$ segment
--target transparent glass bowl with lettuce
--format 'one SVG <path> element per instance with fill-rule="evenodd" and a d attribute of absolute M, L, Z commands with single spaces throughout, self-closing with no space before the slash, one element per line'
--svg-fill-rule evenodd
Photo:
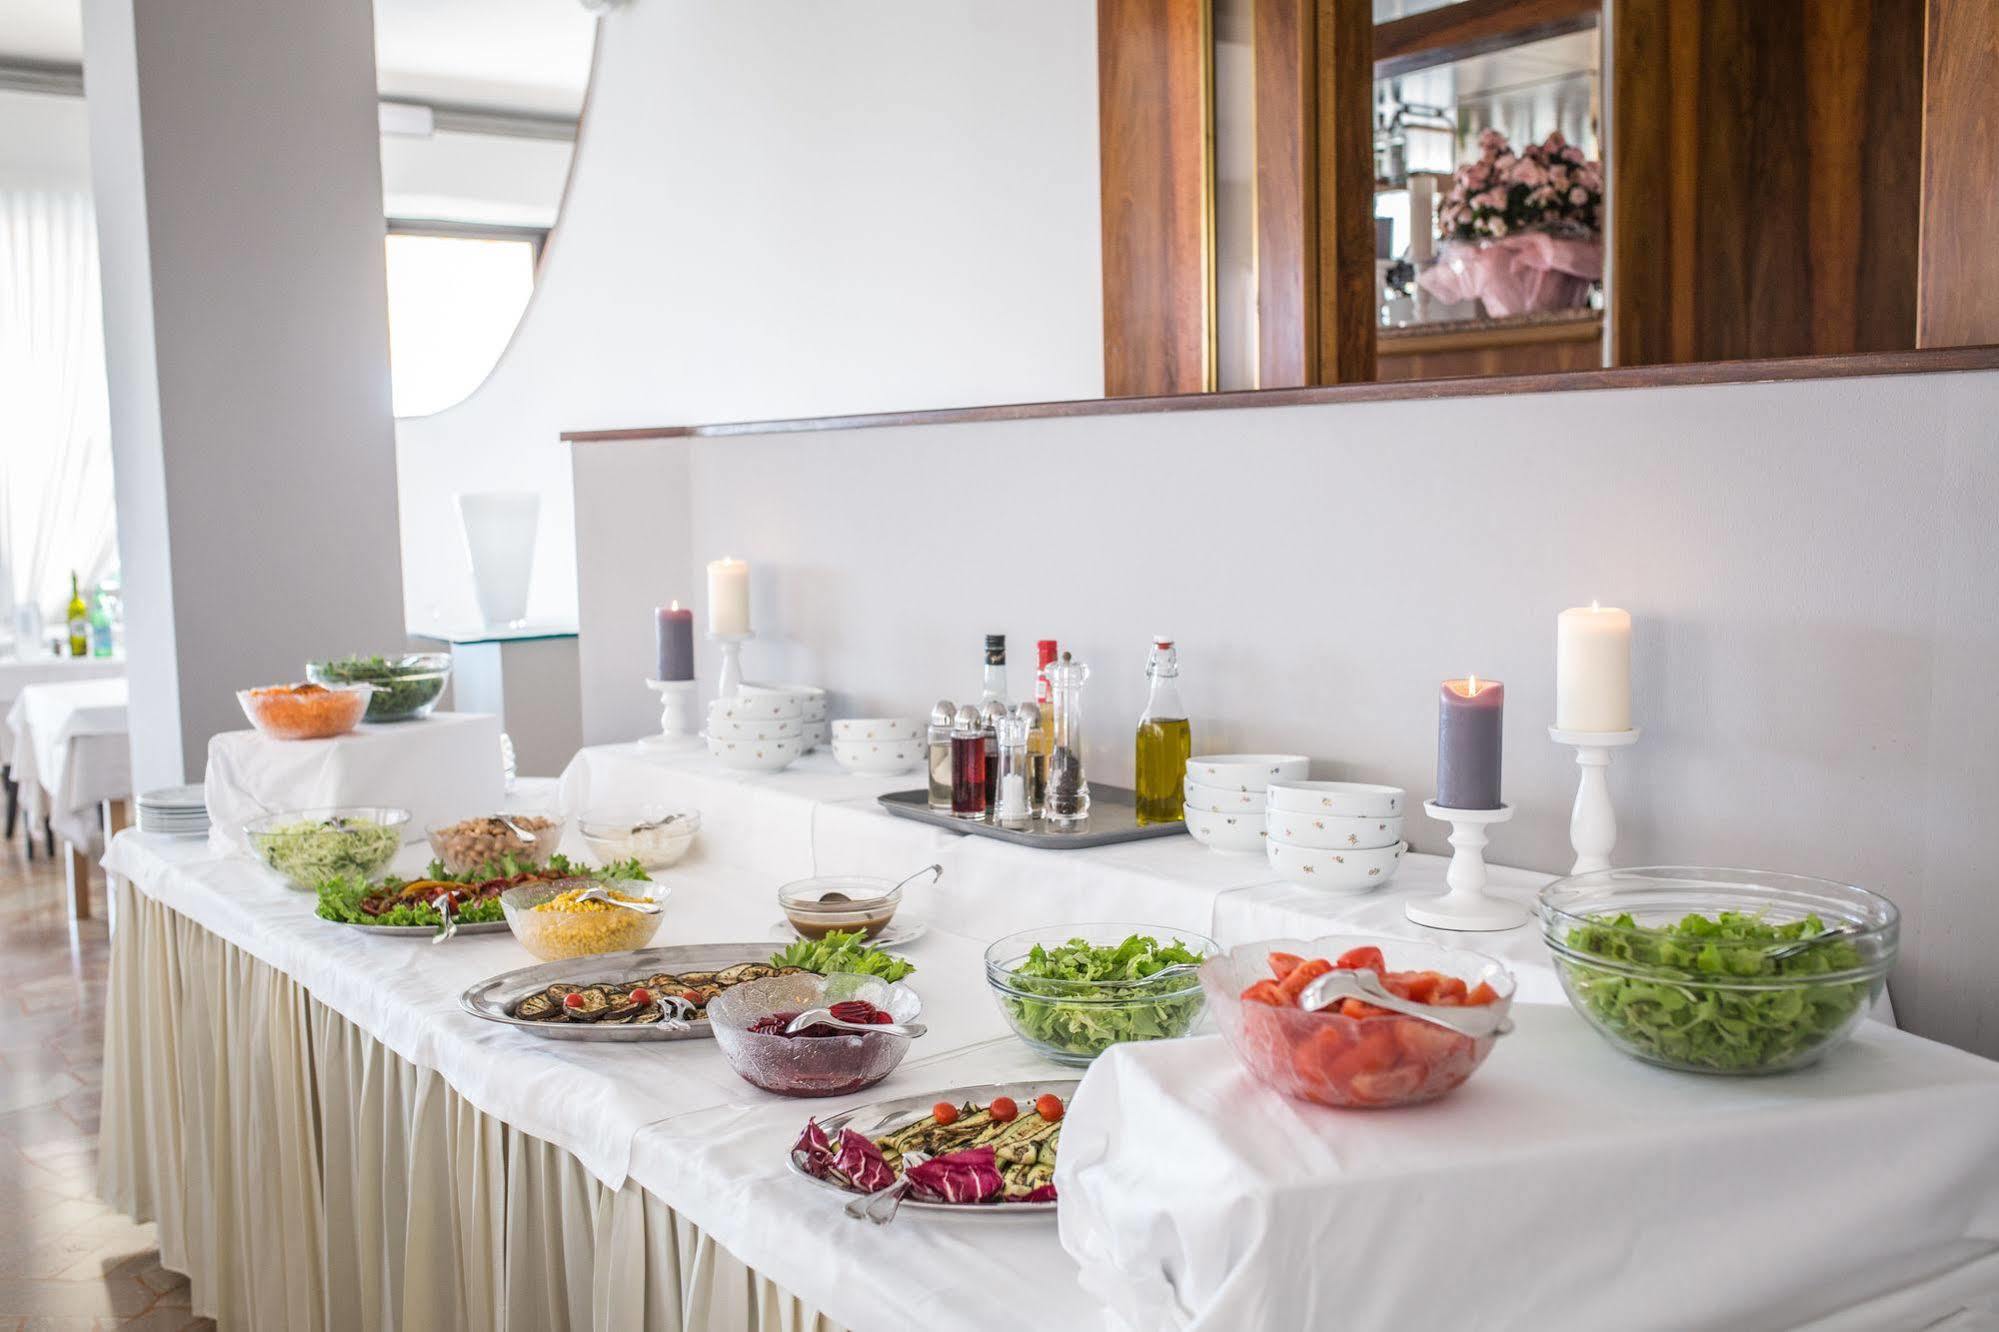
<path fill-rule="evenodd" d="M 1019 932 L 998 940 L 985 951 L 985 974 L 1000 1008 L 1015 1033 L 1040 1054 L 1061 1064 L 1084 1065 L 1118 1042 L 1174 1038 L 1190 1033 L 1207 1003 L 1198 975 L 1199 964 L 1219 948 L 1212 939 L 1191 932 L 1147 924 L 1100 923 L 1049 927 Z"/>
<path fill-rule="evenodd" d="M 1696 867 L 1646 867 L 1603 871 L 1561 879 L 1544 889 L 1538 902 L 1543 934 L 1571 1004 L 1614 1047 L 1640 1060 L 1680 1070 L 1716 1074 L 1762 1074 L 1793 1069 L 1815 1061 L 1851 1035 L 1881 992 L 1899 946 L 1899 913 L 1891 901 L 1866 889 L 1824 880 L 1755 870 Z"/>

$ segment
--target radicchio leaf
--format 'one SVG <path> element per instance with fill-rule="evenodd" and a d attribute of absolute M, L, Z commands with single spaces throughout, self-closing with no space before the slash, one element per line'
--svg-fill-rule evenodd
<path fill-rule="evenodd" d="M 993 1147 L 983 1146 L 945 1154 L 908 1169 L 905 1173 L 917 1195 L 949 1203 L 976 1203 L 985 1201 L 1000 1193 L 1004 1180 L 996 1166 Z"/>
<path fill-rule="evenodd" d="M 1052 1183 L 1038 1186 L 1019 1201 L 1027 1203 L 1039 1203 L 1056 1201 L 1057 1197 L 1056 1187 Z"/>
<path fill-rule="evenodd" d="M 871 1193 L 887 1187 L 896 1181 L 895 1173 L 872 1141 L 852 1129 L 844 1129 L 831 1158 L 831 1168 L 861 1191 Z"/>
<path fill-rule="evenodd" d="M 809 1120 L 791 1151 L 792 1158 L 799 1168 L 816 1178 L 823 1178 L 830 1172 L 833 1153 L 832 1146 L 824 1131 L 817 1124 L 815 1120 Z"/>

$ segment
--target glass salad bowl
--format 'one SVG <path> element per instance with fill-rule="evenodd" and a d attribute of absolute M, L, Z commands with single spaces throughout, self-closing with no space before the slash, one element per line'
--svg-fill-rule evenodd
<path fill-rule="evenodd" d="M 1207 1003 L 1196 970 L 1202 958 L 1215 954 L 1219 945 L 1205 936 L 1160 925 L 1100 923 L 1030 929 L 998 940 L 985 951 L 985 974 L 1001 1010 L 1016 1035 L 1045 1057 L 1067 1065 L 1086 1065 L 1111 1045 L 1127 1041 L 1176 1038 L 1190 1033 Z"/>
<path fill-rule="evenodd" d="M 762 1017 L 797 1014 L 846 1000 L 862 1000 L 903 1024 L 915 1023 L 922 1012 L 919 997 L 906 985 L 843 972 L 825 976 L 805 973 L 770 977 L 733 986 L 708 1002 L 707 1011 L 713 1035 L 732 1068 L 751 1084 L 781 1095 L 808 1097 L 841 1095 L 862 1089 L 886 1078 L 903 1059 L 916 1038 L 884 1031 L 810 1036 L 780 1036 L 750 1029 Z"/>
<path fill-rule="evenodd" d="M 666 885 L 648 880 L 604 880 L 583 876 L 575 878 L 529 882 L 505 890 L 500 896 L 502 912 L 516 940 L 533 955 L 545 962 L 598 954 L 626 952 L 644 948 L 659 930 L 665 911 L 639 912 L 609 902 L 577 901 L 578 896 L 598 887 L 622 899 L 664 907 L 671 891 Z"/>
<path fill-rule="evenodd" d="M 363 719 L 372 723 L 399 721 L 426 717 L 434 710 L 450 677 L 452 660 L 448 653 L 418 653 L 368 657 L 352 657 L 307 664 L 308 680 L 326 686 L 361 684 L 374 686 Z"/>
<path fill-rule="evenodd" d="M 1413 940 L 1355 935 L 1332 935 L 1310 940 L 1275 939 L 1240 945 L 1204 963 L 1199 972 L 1220 1029 L 1234 1054 L 1255 1080 L 1287 1096 L 1338 1108 L 1383 1108 L 1434 1100 L 1466 1082 L 1489 1055 L 1499 1036 L 1474 1039 L 1418 1018 L 1399 1014 L 1351 1017 L 1330 1008 L 1314 1011 L 1242 998 L 1244 989 L 1273 976 L 1272 955 L 1335 961 L 1351 949 L 1371 946 L 1379 949 L 1387 972 L 1434 972 L 1463 981 L 1466 988 L 1490 985 L 1500 1019 L 1509 1012 L 1515 992 L 1515 979 L 1499 960 L 1475 952 Z"/>
<path fill-rule="evenodd" d="M 266 814 L 244 824 L 245 841 L 262 862 L 296 888 L 311 892 L 337 877 L 364 883 L 384 871 L 401 847 L 404 828 L 411 819 L 411 812 L 402 808 L 355 806 L 315 808 Z"/>
<path fill-rule="evenodd" d="M 1882 990 L 1898 949 L 1899 911 L 1887 898 L 1856 886 L 1769 871 L 1700 867 L 1644 867 L 1601 871 L 1557 880 L 1538 899 L 1543 935 L 1571 1004 L 1610 1045 L 1638 1059 L 1691 1073 L 1748 1074 L 1779 1072 L 1812 1063 L 1851 1035 Z"/>

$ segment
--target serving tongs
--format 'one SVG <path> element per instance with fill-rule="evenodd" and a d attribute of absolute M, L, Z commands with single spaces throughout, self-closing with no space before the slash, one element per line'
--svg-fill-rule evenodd
<path fill-rule="evenodd" d="M 453 913 L 451 895 L 447 892 L 438 896 L 431 904 L 441 915 L 441 924 L 438 931 L 432 938 L 430 942 L 434 945 L 446 942 L 456 934 L 458 927 L 457 919 Z"/>
<path fill-rule="evenodd" d="M 1342 999 L 1353 998 L 1372 1005 L 1429 1022 L 1477 1041 L 1509 1033 L 1514 1025 L 1497 1004 L 1468 1007 L 1436 1006 L 1402 998 L 1389 992 L 1373 969 L 1335 969 L 1310 981 L 1298 995 L 1298 1008 L 1314 1012 Z"/>
<path fill-rule="evenodd" d="M 834 1016 L 830 1008 L 821 1007 L 805 1010 L 787 1024 L 785 1034 L 794 1035 L 814 1025 L 824 1024 L 840 1030 L 860 1034 L 879 1033 L 914 1039 L 925 1034 L 928 1028 L 922 1023 L 904 1023 L 877 1024 L 853 1022 Z"/>

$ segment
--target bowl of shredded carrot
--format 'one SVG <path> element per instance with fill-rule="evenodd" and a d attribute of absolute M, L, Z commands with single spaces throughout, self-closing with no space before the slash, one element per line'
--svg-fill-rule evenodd
<path fill-rule="evenodd" d="M 371 684 L 331 685 L 303 683 L 239 690 L 236 696 L 247 718 L 261 732 L 276 739 L 295 740 L 327 738 L 350 732 L 365 714 L 373 688 Z"/>

